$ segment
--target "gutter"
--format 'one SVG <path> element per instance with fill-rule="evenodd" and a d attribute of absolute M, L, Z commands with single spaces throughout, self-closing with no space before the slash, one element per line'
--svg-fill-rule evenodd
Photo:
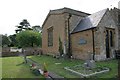
<path fill-rule="evenodd" d="M 72 54 L 71 53 L 71 42 L 70 29 L 70 21 L 69 21 L 72 16 L 73 15 L 69 14 L 68 23 L 68 56 L 70 59 Z"/>
<path fill-rule="evenodd" d="M 92 29 L 92 34 L 93 46 L 93 60 L 95 60 L 95 46 L 94 41 L 95 43 L 94 38 L 94 29 Z"/>

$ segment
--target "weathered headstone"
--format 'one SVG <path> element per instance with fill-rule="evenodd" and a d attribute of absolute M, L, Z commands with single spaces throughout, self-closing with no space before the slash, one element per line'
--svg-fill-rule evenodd
<path fill-rule="evenodd" d="M 95 61 L 93 60 L 87 60 L 84 64 L 84 68 L 88 69 L 92 69 L 95 68 Z"/>
<path fill-rule="evenodd" d="M 90 60 L 90 64 L 89 64 L 91 68 L 95 68 L 96 67 L 95 62 L 94 60 Z"/>

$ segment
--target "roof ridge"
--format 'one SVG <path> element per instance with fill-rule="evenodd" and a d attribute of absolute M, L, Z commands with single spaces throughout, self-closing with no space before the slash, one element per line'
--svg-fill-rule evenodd
<path fill-rule="evenodd" d="M 58 9 L 50 10 L 51 13 L 59 13 L 59 12 L 56 11 L 60 11 L 60 13 L 62 13 L 67 12 L 68 13 L 72 13 L 70 11 L 75 11 L 73 13 L 78 12 L 76 13 L 81 13 L 85 14 L 90 15 L 90 14 L 82 11 L 76 10 L 69 8 L 66 7 Z"/>
<path fill-rule="evenodd" d="M 51 15 L 65 13 L 70 13 L 70 14 L 84 17 L 88 15 L 90 15 L 90 14 L 80 11 L 75 10 L 70 8 L 65 7 L 63 8 L 58 9 L 50 10 L 43 23 L 42 26 L 44 26 L 45 23 L 49 16 Z M 44 27 L 42 27 L 42 28 L 43 28 Z"/>
<path fill-rule="evenodd" d="M 62 8 L 65 9 L 71 10 L 76 12 L 83 13 L 90 15 L 90 14 L 85 12 L 73 9 L 66 7 Z"/>

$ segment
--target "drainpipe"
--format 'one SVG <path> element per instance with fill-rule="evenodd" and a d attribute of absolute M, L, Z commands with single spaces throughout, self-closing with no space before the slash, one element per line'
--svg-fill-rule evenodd
<path fill-rule="evenodd" d="M 69 21 L 72 15 L 70 14 L 69 13 L 68 22 L 68 56 L 70 59 L 72 54 L 71 53 L 71 43 L 70 30 L 70 21 Z"/>
<path fill-rule="evenodd" d="M 95 49 L 94 38 L 94 30 L 92 28 L 92 33 L 93 45 L 93 60 L 95 60 Z"/>

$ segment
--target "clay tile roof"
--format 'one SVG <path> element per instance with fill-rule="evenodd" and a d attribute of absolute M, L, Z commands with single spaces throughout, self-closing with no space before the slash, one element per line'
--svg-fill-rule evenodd
<path fill-rule="evenodd" d="M 72 32 L 73 33 L 85 30 L 97 27 L 97 26 L 101 20 L 108 9 L 105 9 L 98 12 L 94 13 L 93 14 L 82 19 L 75 28 Z"/>

